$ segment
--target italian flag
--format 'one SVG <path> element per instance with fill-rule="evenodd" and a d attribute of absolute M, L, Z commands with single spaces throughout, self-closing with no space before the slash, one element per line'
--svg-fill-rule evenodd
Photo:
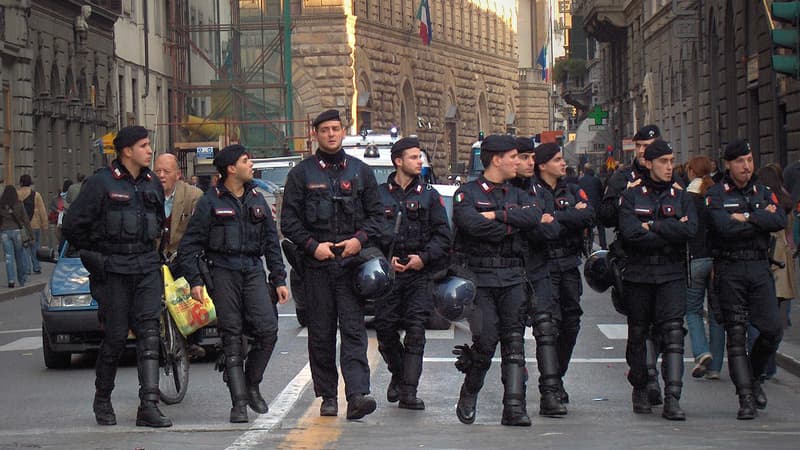
<path fill-rule="evenodd" d="M 427 0 L 421 0 L 416 16 L 420 23 L 419 26 L 419 34 L 424 44 L 430 45 L 432 38 L 432 28 L 431 24 L 429 4 Z"/>

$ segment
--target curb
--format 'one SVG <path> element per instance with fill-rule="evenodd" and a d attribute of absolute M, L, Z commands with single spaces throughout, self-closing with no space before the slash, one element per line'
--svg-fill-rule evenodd
<path fill-rule="evenodd" d="M 39 281 L 30 283 L 23 287 L 18 288 L 10 289 L 0 292 L 0 301 L 4 301 L 11 300 L 17 298 L 26 296 L 34 293 L 41 292 L 48 282 L 45 281 Z"/>
<path fill-rule="evenodd" d="M 776 362 L 778 366 L 790 373 L 800 378 L 800 360 L 794 357 L 788 355 L 779 351 L 776 354 Z"/>

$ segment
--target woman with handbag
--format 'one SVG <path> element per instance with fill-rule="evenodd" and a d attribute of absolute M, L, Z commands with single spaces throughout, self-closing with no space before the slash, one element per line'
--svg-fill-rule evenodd
<path fill-rule="evenodd" d="M 0 238 L 2 242 L 6 260 L 6 271 L 9 288 L 14 288 L 18 281 L 20 287 L 25 285 L 26 274 L 24 246 L 31 245 L 33 233 L 26 213 L 14 186 L 7 185 L 0 196 Z"/>

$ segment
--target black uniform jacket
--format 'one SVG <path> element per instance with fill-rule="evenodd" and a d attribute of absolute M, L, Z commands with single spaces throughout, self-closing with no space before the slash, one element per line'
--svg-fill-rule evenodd
<path fill-rule="evenodd" d="M 443 199 L 429 184 L 425 184 L 417 177 L 404 189 L 395 182 L 395 173 L 389 176 L 387 183 L 379 185 L 380 198 L 383 205 L 385 219 L 384 224 L 385 230 L 381 238 L 383 252 L 387 252 L 395 240 L 394 254 L 389 256 L 405 257 L 411 254 L 419 255 L 426 267 L 436 266 L 446 260 L 451 246 L 452 236 Z M 399 212 L 401 212 L 401 221 L 398 233 L 394 235 L 394 228 Z"/>
<path fill-rule="evenodd" d="M 86 180 L 80 195 L 66 212 L 62 226 L 62 232 L 71 245 L 79 249 L 94 251 L 103 254 L 105 271 L 123 274 L 140 274 L 159 269 L 161 264 L 155 242 L 160 235 L 165 221 L 163 188 L 157 176 L 149 168 L 143 168 L 135 179 L 116 158 L 108 167 L 104 167 Z"/>
<path fill-rule="evenodd" d="M 186 277 L 191 286 L 203 285 L 196 258 L 202 251 L 211 265 L 231 270 L 254 271 L 263 268 L 261 257 L 264 256 L 270 273 L 269 280 L 275 286 L 285 286 L 286 273 L 281 253 L 276 226 L 271 214 L 271 210 L 263 196 L 256 190 L 253 184 L 245 184 L 244 197 L 238 198 L 227 189 L 222 182 L 215 187 L 210 189 L 199 199 L 179 246 L 178 255 Z"/>
<path fill-rule="evenodd" d="M 542 210 L 534 205 L 533 199 L 528 193 L 508 183 L 493 183 L 482 176 L 462 186 L 456 191 L 454 198 L 453 219 L 455 231 L 455 251 L 467 259 L 467 264 L 476 274 L 478 287 L 508 287 L 525 281 L 525 259 L 528 253 L 528 239 L 525 233 L 540 225 Z M 485 218 L 481 212 L 495 212 L 496 219 L 492 220 Z"/>
<path fill-rule="evenodd" d="M 670 183 L 657 183 L 646 176 L 642 184 L 625 191 L 619 201 L 619 226 L 627 258 L 627 262 L 623 277 L 627 281 L 658 284 L 679 279 L 686 276 L 686 244 L 697 232 L 698 220 L 692 199 L 686 191 L 672 187 Z M 649 230 L 644 228 L 642 223 L 649 223 Z M 684 222 L 680 221 L 683 216 L 689 219 Z"/>
<path fill-rule="evenodd" d="M 554 200 L 555 216 L 562 229 L 557 238 L 548 240 L 546 245 L 548 253 L 548 259 L 551 270 L 563 271 L 577 267 L 580 263 L 580 256 L 582 249 L 584 230 L 593 226 L 595 213 L 588 200 L 588 195 L 576 184 L 567 183 L 564 179 L 559 179 L 554 189 L 545 183 L 539 183 L 550 191 Z M 581 202 L 586 203 L 586 208 L 578 209 L 574 206 Z"/>

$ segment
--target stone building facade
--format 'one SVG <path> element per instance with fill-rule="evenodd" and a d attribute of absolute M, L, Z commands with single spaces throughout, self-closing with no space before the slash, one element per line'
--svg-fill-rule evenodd
<path fill-rule="evenodd" d="M 763 2 L 741 2 L 730 0 L 583 0 L 576 4 L 583 18 L 586 32 L 601 42 L 599 58 L 605 61 L 601 84 L 606 103 L 602 106 L 610 112 L 610 129 L 614 134 L 616 149 L 621 148 L 622 139 L 631 137 L 638 126 L 649 122 L 659 125 L 665 138 L 674 144 L 679 162 L 701 153 L 718 159 L 726 143 L 738 137 L 746 138 L 751 142 L 757 162 L 762 165 L 771 162 L 785 164 L 800 158 L 800 82 L 775 73 L 771 66 L 772 51 L 769 14 Z"/>
<path fill-rule="evenodd" d="M 416 134 L 432 156 L 435 168 L 446 173 L 463 171 L 471 146 L 479 132 L 501 133 L 513 127 L 531 134 L 518 121 L 518 55 L 515 25 L 516 2 L 460 0 L 429 0 L 433 34 L 431 46 L 424 45 L 418 33 L 417 0 L 357 0 L 352 2 L 337 0 L 303 0 L 294 4 L 293 19 L 296 25 L 292 36 L 293 72 L 296 117 L 312 116 L 327 108 L 338 108 L 350 118 L 351 131 L 358 131 L 362 126 L 378 131 L 398 126 L 404 135 Z"/>

